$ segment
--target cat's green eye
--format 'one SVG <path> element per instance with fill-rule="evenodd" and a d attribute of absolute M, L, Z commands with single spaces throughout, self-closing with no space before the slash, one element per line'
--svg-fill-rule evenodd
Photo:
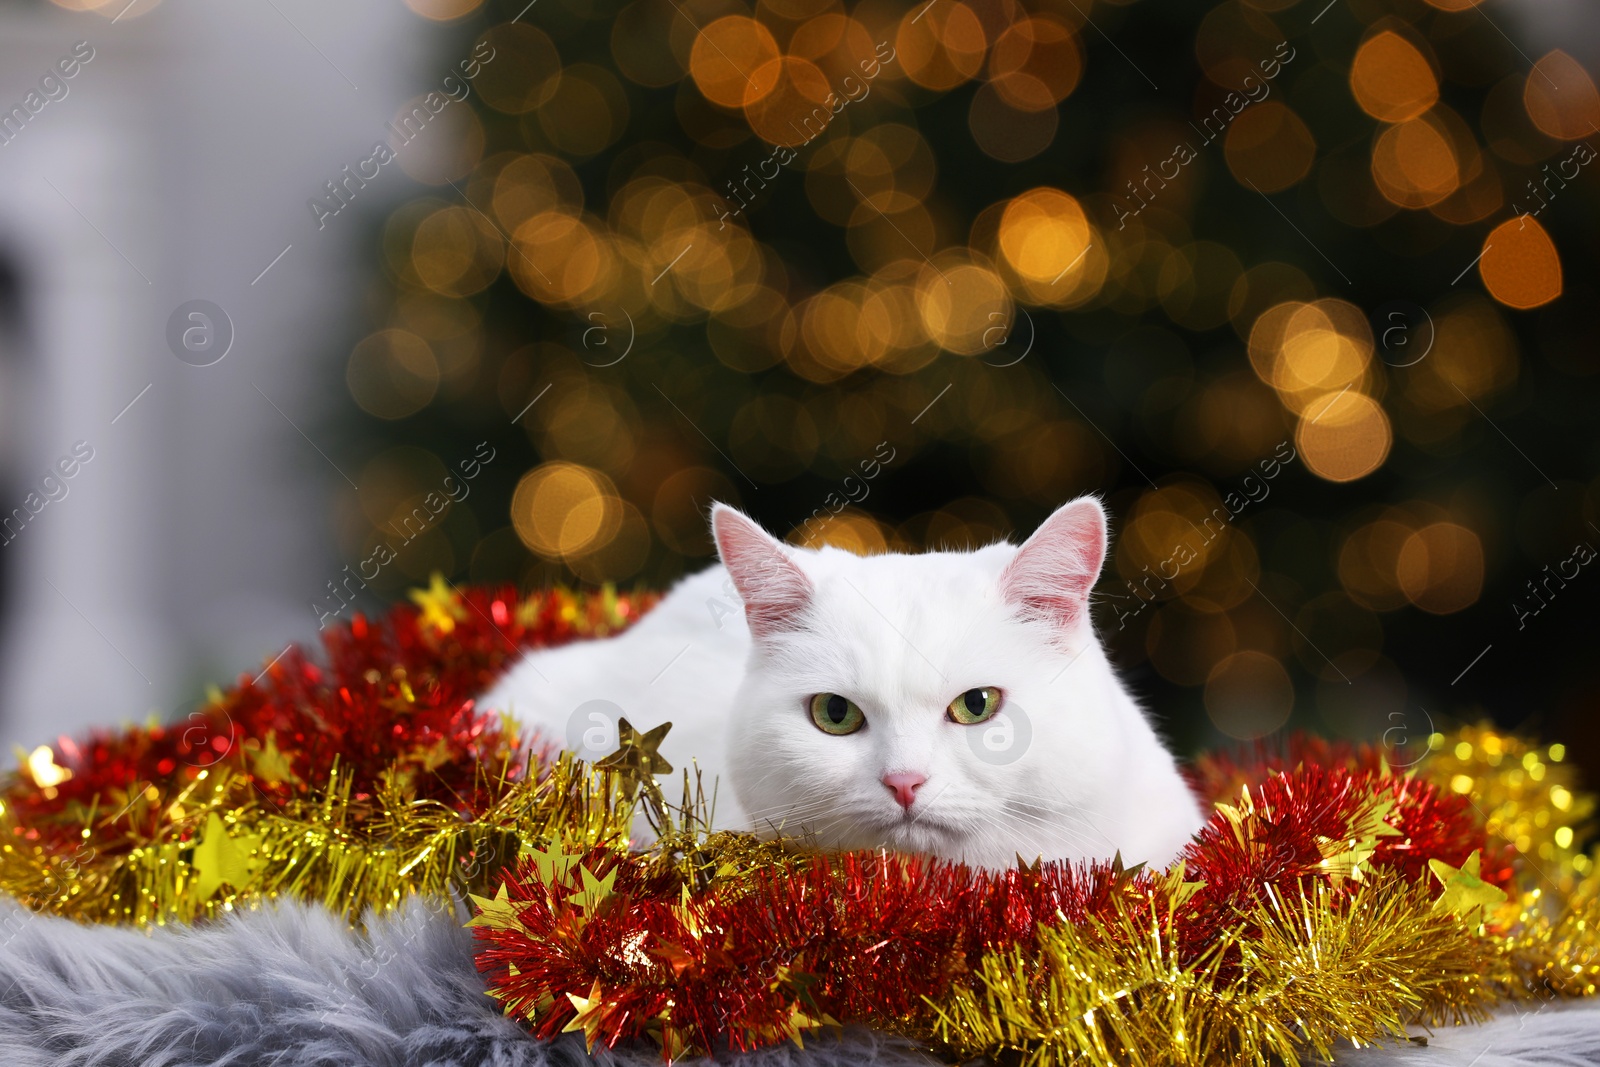
<path fill-rule="evenodd" d="M 959 696 L 948 705 L 949 718 L 956 723 L 964 725 L 974 725 L 987 721 L 999 710 L 1001 703 L 1001 690 L 991 687 L 981 687 L 968 690 Z"/>
<path fill-rule="evenodd" d="M 859 707 L 853 702 L 837 694 L 820 693 L 811 697 L 808 702 L 809 713 L 814 724 L 824 732 L 834 735 L 848 735 L 860 730 L 865 724 L 865 718 Z"/>

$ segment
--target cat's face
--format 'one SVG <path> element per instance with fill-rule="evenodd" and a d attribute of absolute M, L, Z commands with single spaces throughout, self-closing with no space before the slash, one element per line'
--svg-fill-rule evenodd
<path fill-rule="evenodd" d="M 994 868 L 1024 859 L 1109 857 L 1120 846 L 1118 786 L 1143 720 L 1122 691 L 1089 625 L 1087 598 L 1107 550 L 1105 516 L 1098 502 L 1086 498 L 1062 508 L 1022 548 L 1000 543 L 975 552 L 859 557 L 832 548 L 815 551 L 786 548 L 733 509 L 718 508 L 713 522 L 722 557 L 745 604 L 755 646 L 734 710 L 732 784 L 758 829 L 813 835 L 825 847 L 909 850 Z"/>

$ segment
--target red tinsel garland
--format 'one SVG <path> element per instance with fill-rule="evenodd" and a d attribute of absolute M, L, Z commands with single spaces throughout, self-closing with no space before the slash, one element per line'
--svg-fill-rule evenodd
<path fill-rule="evenodd" d="M 671 1049 L 749 1048 L 788 1037 L 823 1020 L 848 1020 L 901 1030 L 926 1026 L 933 1004 L 975 969 L 982 953 L 1031 944 L 1038 926 L 1124 916 L 1135 931 L 1154 921 L 1180 948 L 1179 965 L 1187 966 L 1240 932 L 1241 921 L 1269 898 L 1292 904 L 1317 885 L 1354 886 L 1354 879 L 1390 871 L 1405 879 L 1426 878 L 1430 858 L 1459 867 L 1487 844 L 1465 798 L 1444 794 L 1430 783 L 1369 770 L 1307 766 L 1282 774 L 1263 768 L 1241 804 L 1217 812 L 1166 877 L 1109 864 L 1049 864 L 994 873 L 913 857 L 865 853 L 799 858 L 691 895 L 680 881 L 646 877 L 648 858 L 595 854 L 583 859 L 594 879 L 617 875 L 610 894 L 594 900 L 591 881 L 527 864 L 507 879 L 506 921 L 479 924 L 479 964 L 496 994 L 545 1038 L 579 1027 L 591 1041 L 609 1045 L 650 1036 Z M 1510 866 L 1484 865 L 1485 881 L 1507 885 Z"/>
<path fill-rule="evenodd" d="M 359 614 L 323 633 L 323 665 L 293 645 L 255 677 L 243 673 L 234 689 L 214 693 L 203 708 L 179 723 L 94 732 L 84 741 L 60 738 L 52 755 L 64 778 L 43 788 L 23 774 L 9 777 L 0 800 L 34 845 L 70 850 L 78 844 L 81 828 L 93 822 L 107 840 L 120 835 L 129 843 L 150 839 L 167 816 L 160 805 L 133 803 L 143 791 L 169 798 L 210 769 L 246 774 L 264 800 L 278 805 L 327 779 L 337 765 L 358 803 L 372 795 L 384 773 L 407 772 L 416 799 L 440 800 L 471 814 L 481 808 L 482 766 L 526 757 L 500 717 L 475 708 L 474 699 L 526 648 L 558 645 L 577 638 L 602 636 L 630 623 L 655 603 L 657 595 L 576 594 L 557 589 L 522 598 L 510 589 L 467 588 L 416 597 L 420 606 L 399 604 L 377 622 Z"/>
<path fill-rule="evenodd" d="M 1082 1030 L 1082 1019 L 1144 1010 L 1143 994 L 1184 1006 L 1182 1018 L 1253 1062 L 1291 1055 L 1301 1002 L 1339 1010 L 1322 1037 L 1396 1033 L 1398 1008 L 1373 1008 L 1349 967 L 1323 984 L 1295 969 L 1301 945 L 1368 945 L 1411 1012 L 1461 1018 L 1528 975 L 1583 992 L 1599 970 L 1572 966 L 1572 946 L 1590 939 L 1600 913 L 1581 893 L 1557 922 L 1526 910 L 1527 866 L 1508 842 L 1558 858 L 1568 878 L 1585 869 L 1569 846 L 1592 805 L 1556 767 L 1562 757 L 1480 729 L 1428 741 L 1457 761 L 1445 775 L 1396 773 L 1380 749 L 1299 738 L 1246 754 L 1205 756 L 1190 773 L 1216 813 L 1168 871 L 1124 870 L 1121 863 L 1045 864 L 989 873 L 916 857 L 863 853 L 818 855 L 733 834 L 709 834 L 687 802 L 675 826 L 645 761 L 594 774 L 561 759 L 524 778 L 528 754 L 511 723 L 477 708 L 473 700 L 522 649 L 608 633 L 635 620 L 655 598 L 453 589 L 439 582 L 377 623 L 360 616 L 324 635 L 324 664 L 294 647 L 181 723 L 63 741 L 0 785 L 8 841 L 0 845 L 5 887 L 35 905 L 86 919 L 172 922 L 287 893 L 326 901 L 353 917 L 421 890 L 439 895 L 499 887 L 473 921 L 489 991 L 542 1038 L 580 1029 L 592 1044 L 655 1039 L 667 1054 L 771 1044 L 837 1022 L 864 1023 L 945 1044 L 951 1055 L 1054 1048 L 1052 1063 L 1077 1062 L 1082 1047 L 1113 1064 L 1134 1037 L 1125 1018 L 1103 1033 Z M 625 831 L 643 789 L 667 833 L 649 853 L 627 852 Z M 1321 992 L 1302 1002 L 1260 984 L 1263 973 Z M 1290 1013 L 1253 1029 L 1239 1019 L 1277 1003 Z M 1509 752 L 1528 777 L 1491 772 Z M 1154 1041 L 1166 1024 L 1149 1015 L 1139 1038 Z M 547 804 L 520 822 L 504 805 Z M 284 875 L 320 863 L 315 877 L 297 883 Z M 216 787 L 198 809 L 185 790 Z M 419 889 L 420 862 L 437 864 Z"/>

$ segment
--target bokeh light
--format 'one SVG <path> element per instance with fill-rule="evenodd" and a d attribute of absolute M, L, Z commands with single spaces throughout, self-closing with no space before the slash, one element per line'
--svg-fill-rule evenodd
<path fill-rule="evenodd" d="M 1600 132 L 1600 97 L 1593 80 L 1586 70 L 1564 51 L 1555 50 L 1539 60 L 1526 78 L 1524 100 L 1529 116 L 1537 127 L 1548 136 L 1564 140 L 1576 140 Z"/>
<path fill-rule="evenodd" d="M 1439 86 L 1431 65 L 1418 48 L 1393 30 L 1383 30 L 1362 43 L 1351 66 L 1350 85 L 1357 102 L 1373 118 L 1386 123 L 1403 123 L 1418 118 L 1438 101 Z"/>
<path fill-rule="evenodd" d="M 770 75 L 757 82 L 753 74 L 780 58 L 780 51 L 771 33 L 762 23 L 745 16 L 729 15 L 711 22 L 696 36 L 690 59 L 690 72 L 699 91 L 709 100 L 726 108 L 737 109 L 775 89 L 777 77 Z"/>
<path fill-rule="evenodd" d="M 1580 311 L 1593 286 L 1588 142 L 1600 118 L 1594 80 L 1571 55 L 1515 47 L 1466 0 L 1339 5 L 1322 15 L 1290 0 L 1096 5 L 1024 4 L 634 0 L 597 19 L 570 13 L 509 23 L 470 0 L 412 0 L 497 56 L 396 158 L 434 190 L 389 210 L 378 235 L 388 286 L 341 369 L 376 438 L 334 520 L 343 548 L 358 553 L 487 436 L 502 456 L 395 569 L 424 576 L 431 565 L 484 581 L 666 583 L 712 558 L 705 513 L 714 499 L 743 505 L 791 541 L 863 552 L 980 545 L 1026 532 L 1066 498 L 1102 493 L 1117 532 L 1096 608 L 1117 665 L 1137 673 L 1186 745 L 1305 724 L 1370 741 L 1418 696 L 1476 699 L 1450 683 L 1503 620 L 1507 592 L 1570 549 L 1529 523 L 1576 542 L 1600 516 L 1600 481 L 1574 474 L 1561 433 L 1600 382 Z M 1569 674 L 1540 691 L 1570 717 L 1600 698 L 1600 685 Z"/>
<path fill-rule="evenodd" d="M 608 544 L 616 535 L 622 523 L 623 512 L 613 482 L 602 473 L 577 464 L 555 461 L 542 464 L 522 477 L 512 498 L 511 515 L 517 534 L 529 549 L 548 559 L 571 559 Z"/>
<path fill-rule="evenodd" d="M 932 6 L 908 9 L 900 24 L 895 41 L 895 50 L 908 77 L 922 87 L 933 90 L 948 90 L 976 76 L 983 66 L 988 43 L 981 21 L 969 6 L 956 0 Z"/>
<path fill-rule="evenodd" d="M 1259 105 L 1248 109 L 1229 127 L 1225 141 L 1226 161 L 1236 179 L 1265 193 L 1279 192 L 1299 182 L 1310 172 L 1316 153 L 1315 139 L 1304 122 L 1291 108 L 1276 101 L 1265 101 Z"/>
<path fill-rule="evenodd" d="M 1450 521 L 1426 525 L 1410 533 L 1401 547 L 1396 563 L 1396 578 L 1400 589 L 1415 606 L 1434 614 L 1447 614 L 1463 610 L 1476 601 L 1481 592 L 1483 577 L 1483 561 L 1481 541 L 1471 530 Z"/>
<path fill-rule="evenodd" d="M 447 21 L 463 17 L 478 9 L 484 0 L 405 0 L 407 7 L 425 18 L 438 21 Z"/>
<path fill-rule="evenodd" d="M 1400 207 L 1425 208 L 1438 203 L 1455 192 L 1461 186 L 1461 166 L 1447 131 L 1440 120 L 1430 114 L 1383 129 L 1375 142 L 1372 154 L 1372 174 L 1375 184 L 1385 197 Z"/>
<path fill-rule="evenodd" d="M 416 334 L 397 329 L 387 329 L 374 332 L 355 346 L 347 362 L 346 381 L 352 395 L 363 410 L 380 418 L 391 420 L 402 419 L 419 411 L 433 399 L 441 378 L 438 365 L 429 344 Z"/>
<path fill-rule="evenodd" d="M 1563 276 L 1559 256 L 1552 240 L 1536 219 L 1524 216 L 1500 224 L 1484 239 L 1484 250 L 1477 266 L 1485 287 L 1495 299 L 1509 307 L 1523 309 L 1537 307 L 1555 300 L 1563 292 Z"/>
<path fill-rule="evenodd" d="M 1268 735 L 1282 727 L 1288 720 L 1294 706 L 1294 689 L 1286 671 L 1278 659 L 1264 653 L 1246 650 L 1228 656 L 1213 669 L 1206 681 L 1204 693 L 1205 706 L 1213 722 L 1222 733 L 1234 739 L 1248 741 Z"/>
<path fill-rule="evenodd" d="M 1370 397 L 1352 390 L 1327 397 L 1326 403 L 1313 407 L 1297 426 L 1295 439 L 1307 467 L 1320 477 L 1333 482 L 1348 482 L 1364 477 L 1378 468 L 1388 456 L 1393 440 L 1391 424 L 1382 407 Z"/>

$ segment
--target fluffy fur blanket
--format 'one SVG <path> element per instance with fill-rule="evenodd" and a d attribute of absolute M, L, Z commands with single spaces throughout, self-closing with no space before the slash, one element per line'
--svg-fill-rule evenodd
<path fill-rule="evenodd" d="M 416 902 L 397 914 L 374 921 L 363 936 L 317 906 L 285 905 L 203 927 L 162 929 L 149 934 L 128 929 L 84 926 L 0 905 L 0 1063 L 7 1067 L 588 1067 L 643 1067 L 661 1062 L 653 1048 L 588 1055 L 575 1034 L 555 1043 L 538 1043 L 501 1015 L 472 966 L 472 939 L 459 918 Z M 1484 1026 L 1441 1031 L 1425 1046 L 1352 1052 L 1339 1057 L 1349 1067 L 1396 1065 L 1423 1067 L 1600 1067 L 1600 1003 L 1582 1003 L 1504 1016 Z M 860 1029 L 834 1039 L 808 1040 L 803 1052 L 790 1044 L 738 1057 L 742 1067 L 840 1067 L 863 1064 L 928 1067 L 930 1059 L 901 1042 Z"/>

